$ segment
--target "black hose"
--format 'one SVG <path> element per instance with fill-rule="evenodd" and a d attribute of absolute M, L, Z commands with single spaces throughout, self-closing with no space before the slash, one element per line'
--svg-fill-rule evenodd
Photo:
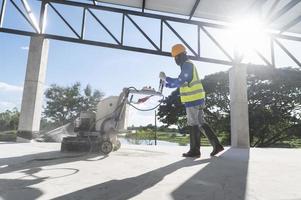
<path fill-rule="evenodd" d="M 144 112 L 145 111 L 150 111 L 154 110 L 159 107 L 162 103 L 162 101 L 160 101 L 160 103 L 154 107 L 149 109 L 142 109 L 138 108 L 131 103 L 128 104 L 137 110 L 142 111 Z"/>

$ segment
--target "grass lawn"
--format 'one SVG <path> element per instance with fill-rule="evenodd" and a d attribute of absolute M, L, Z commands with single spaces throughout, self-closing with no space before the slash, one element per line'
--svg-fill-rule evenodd
<path fill-rule="evenodd" d="M 184 145 L 189 144 L 189 135 L 184 136 L 180 134 L 176 133 L 168 133 L 161 132 L 157 133 L 157 139 L 159 140 L 171 142 L 181 144 L 179 145 Z M 210 146 L 210 144 L 207 138 L 205 137 L 201 137 L 201 145 L 204 146 Z"/>
<path fill-rule="evenodd" d="M 291 139 L 293 140 L 285 141 L 284 141 L 280 143 L 276 143 L 273 147 L 278 147 L 282 148 L 280 147 L 289 148 L 301 148 L 301 139 Z"/>
<path fill-rule="evenodd" d="M 157 132 L 157 140 L 165 141 L 174 143 L 178 143 L 180 145 L 185 145 L 189 144 L 189 134 L 185 135 L 185 136 L 180 134 L 176 132 Z M 278 148 L 301 148 L 301 139 L 293 139 L 288 141 L 284 141 L 280 143 L 275 144 L 269 147 Z M 151 131 L 147 131 L 143 130 L 144 131 L 138 131 L 137 133 L 133 134 L 128 134 L 126 137 L 138 139 L 143 140 L 154 140 L 155 136 L 155 133 Z M 230 145 L 230 142 L 226 135 L 224 135 L 220 134 L 218 138 L 224 146 Z M 211 146 L 211 145 L 206 137 L 202 135 L 201 138 L 201 146 Z"/>
<path fill-rule="evenodd" d="M 13 131 L 4 131 L 0 132 L 0 141 L 16 141 L 16 133 L 17 131 L 15 130 L 11 130 Z"/>
<path fill-rule="evenodd" d="M 186 135 L 185 136 L 175 132 L 174 133 L 168 132 L 157 132 L 157 140 L 165 141 L 174 143 L 178 143 L 180 145 L 185 145 L 189 144 L 189 136 L 188 134 Z M 155 134 L 154 132 L 146 131 L 139 131 L 138 133 L 132 134 L 128 134 L 126 137 L 139 139 L 144 140 L 154 140 L 155 136 Z M 210 146 L 210 144 L 207 138 L 202 136 L 201 139 L 201 145 L 204 146 Z"/>

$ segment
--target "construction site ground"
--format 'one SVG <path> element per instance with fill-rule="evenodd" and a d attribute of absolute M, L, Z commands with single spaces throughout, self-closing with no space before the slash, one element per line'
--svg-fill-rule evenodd
<path fill-rule="evenodd" d="M 60 143 L 0 143 L 0 200 L 67 199 L 84 199 L 107 200 L 115 199 L 160 200 L 170 199 L 181 200 L 195 199 L 200 200 L 301 200 L 301 149 L 262 148 L 238 149 L 228 147 L 216 157 L 209 157 L 212 147 L 201 147 L 202 157 L 197 159 L 180 157 L 182 153 L 187 151 L 187 147 L 177 146 L 158 146 L 122 145 L 121 149 L 106 156 L 89 153 L 82 154 L 74 153 L 60 153 Z"/>

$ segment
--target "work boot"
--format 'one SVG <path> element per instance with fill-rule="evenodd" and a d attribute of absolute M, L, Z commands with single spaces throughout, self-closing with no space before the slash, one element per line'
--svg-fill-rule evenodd
<path fill-rule="evenodd" d="M 183 155 L 182 153 L 183 157 L 192 157 L 194 149 L 195 144 L 194 137 L 194 133 L 192 131 L 192 126 L 188 126 L 189 133 L 190 149 L 187 153 L 183 153 Z"/>
<path fill-rule="evenodd" d="M 206 123 L 205 122 L 202 126 L 203 130 L 204 129 L 206 137 L 207 137 L 210 143 L 213 147 L 213 151 L 210 154 L 210 156 L 214 156 L 225 149 L 223 147 L 220 143 L 217 137 L 211 127 Z"/>
<path fill-rule="evenodd" d="M 190 136 L 190 149 L 187 153 L 183 153 L 183 157 L 200 157 L 200 131 L 198 126 L 189 126 Z"/>
<path fill-rule="evenodd" d="M 183 153 L 182 156 L 185 157 L 200 157 L 200 152 L 196 153 L 198 152 L 188 151 L 187 153 Z"/>
<path fill-rule="evenodd" d="M 219 145 L 214 146 L 213 150 L 210 154 L 210 156 L 214 156 L 225 149 L 223 147 L 221 144 L 217 144 Z"/>
<path fill-rule="evenodd" d="M 198 125 L 191 127 L 193 128 L 195 143 L 195 153 L 198 155 L 200 155 L 200 143 L 201 137 L 200 139 L 201 134 L 200 129 Z"/>

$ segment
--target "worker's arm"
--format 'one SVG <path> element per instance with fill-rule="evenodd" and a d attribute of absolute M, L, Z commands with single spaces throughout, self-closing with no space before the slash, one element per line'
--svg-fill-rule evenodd
<path fill-rule="evenodd" d="M 185 62 L 182 67 L 181 73 L 180 74 L 178 78 L 176 78 L 166 77 L 166 84 L 165 86 L 169 88 L 174 88 L 181 87 L 185 82 L 189 82 L 188 83 L 192 80 L 193 67 L 193 64 L 189 63 L 190 62 Z"/>

